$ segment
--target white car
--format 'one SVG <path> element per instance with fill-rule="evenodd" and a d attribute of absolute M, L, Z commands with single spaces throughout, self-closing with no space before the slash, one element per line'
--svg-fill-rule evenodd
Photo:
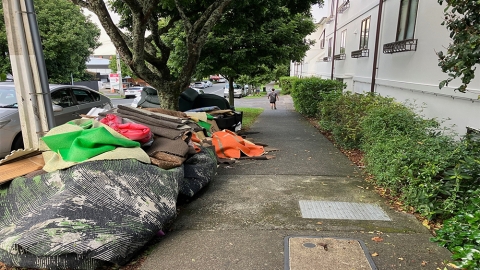
<path fill-rule="evenodd" d="M 206 87 L 212 87 L 213 85 L 213 83 L 212 82 L 208 80 L 204 80 L 203 82 L 205 83 Z"/>
<path fill-rule="evenodd" d="M 242 86 L 234 83 L 233 85 L 234 91 L 234 97 L 240 98 L 246 96 L 246 92 Z M 229 96 L 229 86 L 227 83 L 224 87 L 224 98 L 228 98 Z"/>
<path fill-rule="evenodd" d="M 87 87 L 79 85 L 50 85 L 50 89 L 54 116 L 56 125 L 60 125 L 72 120 L 81 118 L 80 114 L 87 114 L 93 108 L 111 109 L 113 106 L 110 99 L 96 91 Z M 23 148 L 23 140 L 21 132 L 21 127 L 14 82 L 0 83 L 0 159 L 11 153 L 11 151 Z"/>
<path fill-rule="evenodd" d="M 220 83 L 225 83 L 226 81 L 226 79 L 222 77 L 220 77 L 217 82 Z"/>
<path fill-rule="evenodd" d="M 198 82 L 195 82 L 192 87 L 193 88 L 198 88 L 202 89 L 206 88 L 206 86 L 204 82 L 202 81 Z"/>
<path fill-rule="evenodd" d="M 133 86 L 128 88 L 124 91 L 125 98 L 131 97 L 135 97 L 141 94 L 142 91 L 148 88 L 154 89 L 152 87 L 144 86 Z"/>

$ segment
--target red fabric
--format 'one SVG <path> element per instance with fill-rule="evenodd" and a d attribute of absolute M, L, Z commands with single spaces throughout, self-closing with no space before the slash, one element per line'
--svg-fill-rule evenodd
<path fill-rule="evenodd" d="M 229 130 L 224 130 L 212 133 L 212 143 L 215 147 L 216 153 L 219 158 L 240 158 L 241 154 L 242 153 L 249 157 L 253 157 L 260 156 L 264 154 L 264 147 L 256 145 L 250 142 L 245 140 L 240 136 Z"/>
<path fill-rule="evenodd" d="M 105 118 L 101 119 L 100 122 L 107 125 L 119 133 L 128 138 L 132 140 L 137 141 L 141 143 L 146 143 L 151 139 L 153 135 L 149 127 L 141 124 L 133 123 L 122 123 L 122 119 L 116 115 L 112 114 L 107 114 Z"/>

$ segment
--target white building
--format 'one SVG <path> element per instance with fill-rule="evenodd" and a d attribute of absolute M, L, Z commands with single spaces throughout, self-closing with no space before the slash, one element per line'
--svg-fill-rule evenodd
<path fill-rule="evenodd" d="M 317 40 L 302 62 L 291 64 L 291 76 L 306 77 L 312 76 L 342 80 L 347 86 L 347 90 L 360 93 L 375 92 L 383 96 L 393 97 L 400 102 L 409 101 L 425 107 L 421 114 L 428 118 L 436 118 L 442 121 L 448 119 L 443 125 L 452 126 L 457 133 L 464 134 L 468 127 L 480 130 L 480 72 L 476 72 L 476 78 L 469 84 L 466 94 L 453 90 L 461 84 L 456 81 L 450 82 L 449 87 L 439 88 L 439 82 L 448 78 L 438 65 L 437 51 L 444 51 L 450 42 L 449 33 L 445 27 L 441 25 L 444 19 L 443 10 L 446 6 L 440 6 L 437 1 L 403 0 L 332 0 L 327 7 L 329 16 L 319 22 L 317 31 L 309 37 Z"/>

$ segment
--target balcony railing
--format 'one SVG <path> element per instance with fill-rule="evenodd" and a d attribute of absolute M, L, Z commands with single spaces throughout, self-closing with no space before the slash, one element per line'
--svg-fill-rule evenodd
<path fill-rule="evenodd" d="M 330 62 L 331 61 L 330 57 L 324 57 L 323 60 L 325 62 Z"/>
<path fill-rule="evenodd" d="M 334 18 L 333 14 L 332 16 L 331 14 L 327 19 L 325 23 L 327 24 L 331 24 L 329 23 L 333 22 Z"/>
<path fill-rule="evenodd" d="M 351 54 L 351 58 L 358 58 L 365 57 L 369 57 L 369 49 L 359 49 L 361 50 L 352 51 Z"/>
<path fill-rule="evenodd" d="M 342 13 L 347 10 L 350 6 L 350 2 L 351 1 L 348 0 L 344 1 L 344 3 L 338 7 L 338 13 Z"/>
<path fill-rule="evenodd" d="M 384 44 L 383 47 L 383 52 L 386 54 L 390 54 L 407 51 L 416 51 L 417 45 L 417 39 L 409 39 L 407 40 L 400 41 Z"/>
<path fill-rule="evenodd" d="M 344 54 L 340 54 L 334 55 L 334 60 L 345 60 L 346 58 L 346 54 L 342 53 Z"/>

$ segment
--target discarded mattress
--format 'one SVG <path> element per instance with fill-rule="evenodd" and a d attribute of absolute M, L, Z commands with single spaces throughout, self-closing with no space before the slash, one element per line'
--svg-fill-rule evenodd
<path fill-rule="evenodd" d="M 192 197 L 204 187 L 209 183 L 214 176 L 216 172 L 217 166 L 217 159 L 213 147 L 211 148 L 202 148 L 202 150 L 188 159 L 184 163 L 184 176 L 180 182 L 180 188 L 179 193 L 191 197 Z"/>
<path fill-rule="evenodd" d="M 135 159 L 91 161 L 78 164 L 67 169 L 52 172 L 30 178 L 18 177 L 8 184 L 0 185 L 0 261 L 11 266 L 31 268 L 66 269 L 95 269 L 106 261 L 121 265 L 126 263 L 171 220 L 176 216 L 176 202 L 180 189 L 191 195 L 207 184 L 215 173 L 216 166 L 204 166 L 205 163 L 212 162 L 216 164 L 216 160 L 210 161 L 214 155 L 212 149 L 205 149 L 186 161 L 189 172 L 197 175 L 184 180 L 184 166 L 168 170 L 140 162 Z"/>

